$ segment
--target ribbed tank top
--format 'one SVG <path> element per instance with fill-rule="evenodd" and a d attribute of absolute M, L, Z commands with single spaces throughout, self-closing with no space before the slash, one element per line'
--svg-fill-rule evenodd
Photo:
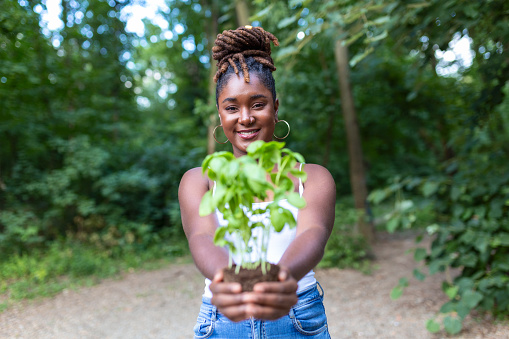
<path fill-rule="evenodd" d="M 274 264 L 277 264 L 290 244 L 294 239 L 296 235 L 296 226 L 292 229 L 286 224 L 280 233 L 271 231 L 267 253 L 267 261 Z M 313 270 L 310 270 L 303 278 L 298 281 L 298 288 L 297 292 L 303 291 L 307 288 L 316 284 L 315 274 Z M 294 215 L 295 220 L 298 220 L 298 209 L 292 205 L 286 200 L 281 200 L 278 205 L 288 210 Z M 269 211 L 263 214 L 253 215 L 249 217 L 252 222 L 257 222 L 261 221 L 265 224 L 269 222 Z M 211 281 L 209 279 L 205 279 L 204 297 L 211 298 L 212 294 L 209 287 Z M 225 226 L 229 223 L 223 218 L 223 214 L 216 209 L 216 214 L 220 227 Z M 253 209 L 262 209 L 272 202 L 268 202 L 257 202 L 252 205 Z M 261 239 L 257 235 L 261 234 L 262 230 L 259 226 L 253 230 L 254 239 L 255 238 Z M 251 259 L 253 262 L 257 260 L 260 254 L 253 251 L 251 255 Z M 299 193 L 302 197 L 304 187 L 301 180 L 299 178 Z M 237 262 L 237 258 L 233 256 L 234 262 Z M 215 189 L 215 182 L 214 184 L 214 191 Z"/>

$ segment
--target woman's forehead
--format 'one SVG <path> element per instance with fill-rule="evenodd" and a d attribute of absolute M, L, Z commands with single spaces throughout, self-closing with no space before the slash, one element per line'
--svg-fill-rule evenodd
<path fill-rule="evenodd" d="M 219 102 L 223 101 L 225 97 L 239 96 L 245 94 L 254 95 L 259 94 L 268 98 L 272 99 L 272 94 L 270 90 L 266 87 L 256 74 L 250 74 L 250 83 L 245 82 L 244 77 L 240 75 L 234 74 L 228 79 L 226 84 L 219 95 Z"/>

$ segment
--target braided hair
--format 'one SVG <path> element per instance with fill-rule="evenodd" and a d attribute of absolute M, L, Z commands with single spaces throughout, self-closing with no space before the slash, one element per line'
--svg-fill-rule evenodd
<path fill-rule="evenodd" d="M 222 34 L 218 34 L 215 45 L 212 49 L 212 58 L 218 61 L 217 65 L 218 69 L 213 79 L 217 83 L 216 90 L 216 104 L 220 93 L 230 78 L 234 74 L 239 75 L 239 69 L 242 70 L 245 82 L 250 82 L 250 73 L 256 74 L 261 81 L 272 93 L 274 102 L 276 99 L 275 82 L 272 73 L 276 68 L 271 57 L 271 51 L 270 42 L 272 41 L 275 46 L 279 46 L 278 39 L 271 33 L 264 30 L 260 27 L 244 26 L 234 30 L 225 30 Z"/>

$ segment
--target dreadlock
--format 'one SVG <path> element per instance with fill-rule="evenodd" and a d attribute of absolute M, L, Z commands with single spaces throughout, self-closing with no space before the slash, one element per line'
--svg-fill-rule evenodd
<path fill-rule="evenodd" d="M 218 34 L 215 45 L 212 49 L 212 58 L 218 61 L 217 65 L 218 69 L 214 77 L 214 81 L 217 82 L 216 93 L 216 101 L 222 89 L 232 74 L 239 74 L 239 69 L 242 69 L 245 82 L 250 82 L 249 72 L 256 73 L 264 85 L 272 92 L 274 101 L 276 99 L 275 84 L 272 72 L 276 70 L 271 54 L 270 42 L 272 41 L 275 46 L 280 46 L 277 38 L 271 33 L 264 30 L 260 27 L 244 26 L 234 30 L 225 30 L 222 34 Z"/>

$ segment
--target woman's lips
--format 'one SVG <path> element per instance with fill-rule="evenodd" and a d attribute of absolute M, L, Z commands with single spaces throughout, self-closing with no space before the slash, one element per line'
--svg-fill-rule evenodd
<path fill-rule="evenodd" d="M 254 138 L 259 134 L 260 130 L 261 129 L 257 129 L 255 130 L 242 130 L 237 132 L 238 136 L 243 139 L 245 140 L 249 140 Z"/>

